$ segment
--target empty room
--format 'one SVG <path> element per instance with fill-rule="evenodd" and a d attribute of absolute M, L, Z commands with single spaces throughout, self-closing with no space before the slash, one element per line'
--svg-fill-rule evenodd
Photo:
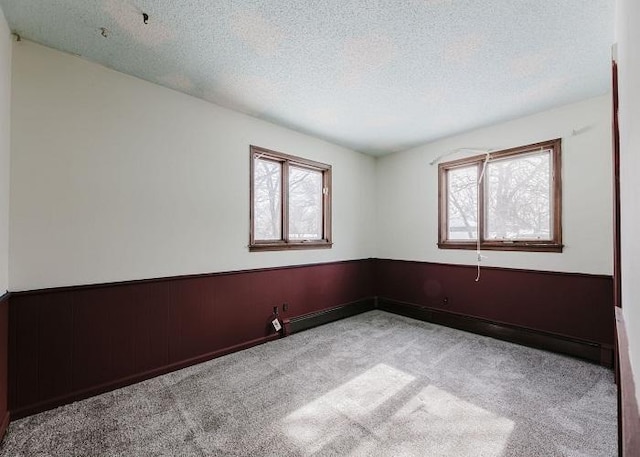
<path fill-rule="evenodd" d="M 640 456 L 640 244 L 636 236 L 640 228 L 640 3 L 635 0 L 328 0 L 323 2 L 240 0 L 0 0 L 0 457 L 67 456 Z"/>

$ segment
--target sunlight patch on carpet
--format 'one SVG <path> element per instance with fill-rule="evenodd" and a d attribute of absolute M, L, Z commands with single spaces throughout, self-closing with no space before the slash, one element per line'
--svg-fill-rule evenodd
<path fill-rule="evenodd" d="M 416 378 L 402 371 L 385 364 L 378 364 L 372 368 L 289 414 L 281 423 L 283 431 L 298 448 L 306 452 L 315 453 L 347 438 L 343 435 L 346 430 L 353 430 L 353 423 L 358 424 L 363 431 L 363 436 L 350 438 L 359 442 L 356 446 L 352 443 L 350 455 L 367 454 L 368 450 L 376 448 L 385 455 L 443 455 L 500 457 L 505 449 L 515 425 L 512 420 L 493 413 L 433 385 L 416 386 Z"/>
<path fill-rule="evenodd" d="M 381 404 L 389 400 L 398 392 L 413 381 L 414 377 L 404 372 L 384 364 L 379 364 L 288 415 L 282 422 L 283 431 L 290 437 L 293 442 L 308 451 L 317 451 L 340 435 L 349 419 L 344 415 L 344 411 L 349 411 L 349 415 L 363 418 L 374 413 Z"/>

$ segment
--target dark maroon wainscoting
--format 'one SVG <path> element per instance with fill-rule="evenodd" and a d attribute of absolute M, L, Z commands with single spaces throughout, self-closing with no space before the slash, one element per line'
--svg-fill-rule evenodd
<path fill-rule="evenodd" d="M 615 311 L 616 317 L 616 328 L 618 352 L 619 358 L 616 366 L 619 389 L 618 389 L 619 443 L 619 455 L 623 457 L 640 457 L 640 412 L 636 395 L 635 382 L 630 361 L 628 338 L 622 308 L 616 307 Z"/>
<path fill-rule="evenodd" d="M 488 322 L 508 324 L 509 328 L 501 328 L 512 336 L 522 330 L 530 330 L 525 337 L 512 339 L 527 345 L 533 331 L 594 343 L 611 351 L 614 334 L 611 277 L 490 268 L 483 268 L 481 282 L 475 283 L 475 267 L 401 261 L 367 259 L 354 261 L 180 277 L 14 293 L 9 307 L 9 407 L 12 418 L 17 418 L 148 378 L 279 337 L 269 326 L 274 306 L 279 306 L 280 316 L 292 331 L 372 308 L 372 297 L 379 296 L 379 303 L 393 301 L 441 310 L 451 315 L 437 317 L 446 325 L 456 326 L 461 315 L 479 321 L 465 324 L 467 329 L 486 329 Z M 0 311 L 0 332 L 7 308 L 6 299 Z M 288 312 L 283 311 L 283 303 L 289 304 Z"/>
<path fill-rule="evenodd" d="M 483 267 L 480 281 L 476 283 L 476 267 L 393 260 L 377 260 L 373 293 L 379 297 L 409 303 L 529 329 L 600 344 L 612 353 L 614 337 L 613 283 L 610 276 L 546 272 Z"/>
<path fill-rule="evenodd" d="M 8 392 L 8 370 L 9 316 L 9 293 L 0 296 L 0 442 L 3 438 L 9 423 Z"/>
<path fill-rule="evenodd" d="M 17 418 L 102 392 L 279 337 L 269 326 L 274 306 L 278 306 L 281 318 L 291 318 L 368 298 L 371 294 L 374 259 L 323 264 L 183 277 L 16 293 L 11 296 L 10 393 L 11 417 Z M 288 312 L 283 312 L 283 303 L 288 303 Z"/>

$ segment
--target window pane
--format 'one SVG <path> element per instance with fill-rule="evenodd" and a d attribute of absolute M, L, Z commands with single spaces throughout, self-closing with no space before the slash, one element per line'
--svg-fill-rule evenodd
<path fill-rule="evenodd" d="M 323 238 L 323 177 L 322 172 L 295 166 L 289 167 L 289 238 L 292 240 L 310 240 Z"/>
<path fill-rule="evenodd" d="M 451 169 L 447 172 L 448 217 L 447 240 L 477 240 L 477 204 L 478 200 L 477 191 L 477 183 L 478 169 L 476 165 L 471 166 Z"/>
<path fill-rule="evenodd" d="M 254 158 L 254 238 L 257 240 L 282 240 L 281 213 L 282 189 L 281 190 L 282 167 L 281 163 L 271 160 Z"/>
<path fill-rule="evenodd" d="M 547 150 L 542 152 L 529 154 L 515 158 L 510 158 L 488 163 L 486 171 L 487 186 L 486 199 L 487 210 L 486 223 L 486 236 L 488 240 L 552 240 L 551 223 L 552 225 L 551 151 Z"/>

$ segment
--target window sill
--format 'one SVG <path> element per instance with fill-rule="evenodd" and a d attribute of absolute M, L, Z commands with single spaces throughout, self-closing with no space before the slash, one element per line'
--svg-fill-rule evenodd
<path fill-rule="evenodd" d="M 493 242 L 482 242 L 479 248 L 484 251 L 511 251 L 534 252 L 543 252 L 562 253 L 564 245 L 553 243 L 527 242 L 515 242 L 511 243 Z M 477 244 L 474 242 L 470 243 L 466 242 L 441 242 L 437 244 L 439 249 L 450 249 L 473 250 L 477 250 Z"/>
<path fill-rule="evenodd" d="M 330 249 L 334 243 L 329 242 L 326 240 L 321 240 L 319 241 L 295 242 L 285 243 L 281 242 L 273 243 L 258 243 L 249 245 L 249 252 L 270 251 L 302 250 L 321 249 Z"/>

